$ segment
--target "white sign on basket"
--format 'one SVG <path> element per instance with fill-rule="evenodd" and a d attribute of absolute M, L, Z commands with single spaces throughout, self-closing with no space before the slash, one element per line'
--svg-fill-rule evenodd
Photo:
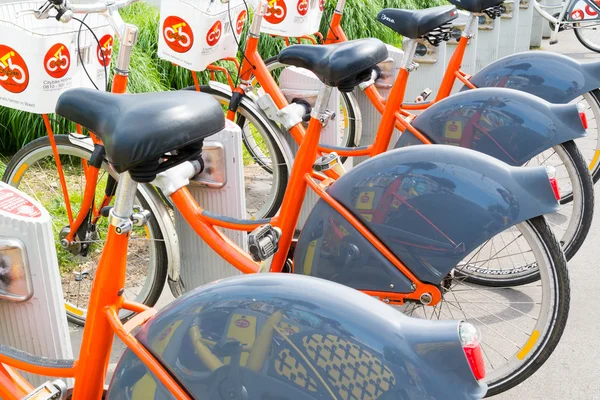
<path fill-rule="evenodd" d="M 178 0 L 161 0 L 158 51 L 158 56 L 180 66 L 193 71 L 202 71 L 209 65 L 221 59 L 236 56 L 237 50 L 237 43 L 244 27 L 248 14 L 242 0 L 229 0 L 229 3 L 218 0 L 199 0 L 194 1 Z"/>
<path fill-rule="evenodd" d="M 0 6 L 0 106 L 41 114 L 54 112 L 57 99 L 64 90 L 77 87 L 94 87 L 82 68 L 77 49 L 77 33 L 80 24 L 75 21 L 64 24 L 53 19 L 37 21 L 31 14 L 17 18 L 16 13 L 21 10 L 36 9 L 43 3 L 25 2 L 19 3 L 4 4 Z M 92 35 L 83 27 L 80 40 L 82 59 L 92 80 L 103 91 L 105 87 L 104 67 L 102 63 L 105 59 L 109 63 L 112 55 L 113 31 L 107 24 L 103 17 L 95 15 L 86 20 L 100 40 L 101 46 L 97 44 Z M 102 59 L 101 45 L 106 58 Z"/>
<path fill-rule="evenodd" d="M 261 32 L 274 35 L 288 37 L 300 37 L 310 35 L 319 31 L 320 24 L 325 4 L 325 0 L 267 0 L 268 7 L 261 26 Z"/>

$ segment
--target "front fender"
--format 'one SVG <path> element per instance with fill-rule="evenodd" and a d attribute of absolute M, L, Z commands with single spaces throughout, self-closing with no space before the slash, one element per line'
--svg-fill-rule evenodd
<path fill-rule="evenodd" d="M 567 103 L 581 95 L 600 87 L 600 62 L 582 63 L 564 55 L 542 51 L 530 51 L 507 56 L 494 62 L 474 75 L 469 81 L 479 88 L 488 87 L 502 87 L 515 89 L 532 94 L 552 103 Z M 466 85 L 462 90 L 467 90 Z"/>
<path fill-rule="evenodd" d="M 497 88 L 484 88 L 456 94 L 431 106 L 413 121 L 413 126 L 436 144 L 449 144 L 472 149 L 490 155 L 511 165 L 522 165 L 536 155 L 556 145 L 585 136 L 587 131 L 583 128 L 576 104 L 552 104 L 527 93 L 509 89 Z M 396 148 L 422 143 L 406 130 L 396 144 Z"/>
<path fill-rule="evenodd" d="M 544 167 L 528 168 L 512 167 L 487 155 L 470 150 L 441 145 L 437 146 L 413 146 L 388 152 L 362 163 L 343 176 L 329 188 L 328 193 L 355 215 L 423 282 L 438 284 L 457 264 L 488 239 L 516 224 L 532 218 L 559 210 Z M 294 272 L 331 280 L 362 290 L 408 293 L 412 291 L 410 281 L 384 257 L 337 212 L 321 199 L 311 213 L 300 236 L 295 253 Z"/>

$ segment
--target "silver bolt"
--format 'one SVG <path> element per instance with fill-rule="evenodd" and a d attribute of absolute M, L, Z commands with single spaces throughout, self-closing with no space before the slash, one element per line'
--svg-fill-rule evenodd
<path fill-rule="evenodd" d="M 394 287 L 395 287 L 393 283 L 392 283 L 389 285 L 390 289 L 394 289 Z"/>
<path fill-rule="evenodd" d="M 66 239 L 62 239 L 60 243 L 63 248 L 68 248 L 70 244 L 68 240 Z"/>
<path fill-rule="evenodd" d="M 390 302 L 391 301 L 387 298 L 384 298 L 383 301 L 384 303 L 389 304 Z"/>
<path fill-rule="evenodd" d="M 431 303 L 432 301 L 432 295 L 429 293 L 424 293 L 420 296 L 420 300 L 422 304 L 427 305 Z"/>

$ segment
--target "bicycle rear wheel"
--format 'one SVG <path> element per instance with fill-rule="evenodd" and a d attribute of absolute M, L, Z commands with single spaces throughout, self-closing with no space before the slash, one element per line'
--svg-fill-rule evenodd
<path fill-rule="evenodd" d="M 2 180 L 26 193 L 40 202 L 48 211 L 52 217 L 52 225 L 67 316 L 71 322 L 81 325 L 85 323 L 90 293 L 96 267 L 103 249 L 108 225 L 107 218 L 101 217 L 98 221 L 83 232 L 79 232 L 74 241 L 67 249 L 62 246 L 61 241 L 69 224 L 66 208 L 65 195 L 60 184 L 58 172 L 49 138 L 44 136 L 31 142 L 24 147 L 9 161 Z M 155 304 L 162 292 L 167 274 L 167 253 L 161 230 L 156 220 L 152 218 L 144 227 L 135 227 L 132 231 L 128 250 L 126 283 L 124 294 L 126 298 L 151 306 Z M 69 135 L 54 135 L 61 161 L 74 218 L 80 208 L 86 181 L 82 163 L 90 158 L 91 152 L 82 146 L 75 145 Z M 118 180 L 118 176 L 106 162 L 102 165 L 98 178 L 96 192 L 96 205 L 103 197 L 109 176 Z M 151 209 L 139 190 L 136 196 L 136 204 L 147 210 Z M 120 316 L 125 319 L 131 316 L 132 312 L 122 311 Z"/>
<path fill-rule="evenodd" d="M 487 371 L 486 382 L 489 387 L 487 396 L 492 396 L 510 389 L 525 380 L 541 367 L 557 346 L 565 327 L 569 310 L 570 292 L 566 261 L 559 245 L 543 217 L 537 217 L 515 226 L 493 237 L 473 252 L 462 262 L 441 283 L 443 299 L 434 307 L 411 303 L 399 307 L 408 316 L 432 319 L 461 319 L 476 325 L 482 334 L 482 349 Z M 536 267 L 540 280 L 516 287 L 495 287 L 476 285 L 466 281 L 464 272 L 468 270 L 470 274 L 490 264 L 499 271 L 507 259 L 517 261 L 526 269 Z"/>

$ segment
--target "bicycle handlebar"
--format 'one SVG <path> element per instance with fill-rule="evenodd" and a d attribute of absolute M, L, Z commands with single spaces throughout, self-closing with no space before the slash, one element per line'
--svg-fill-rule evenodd
<path fill-rule="evenodd" d="M 125 7 L 140 0 L 124 0 L 113 2 L 114 1 L 101 2 L 85 4 L 73 4 L 67 1 L 63 0 L 51 0 L 52 3 L 57 2 L 66 3 L 65 8 L 72 11 L 74 13 L 82 14 L 95 13 L 101 13 L 107 11 L 110 6 L 114 7 L 118 9 Z"/>
<path fill-rule="evenodd" d="M 48 1 L 37 10 L 24 10 L 17 13 L 17 16 L 32 14 L 38 19 L 45 19 L 50 17 L 49 13 L 53 8 L 59 13 L 54 17 L 58 20 L 65 23 L 71 20 L 73 14 L 105 13 L 110 9 L 117 10 L 140 0 L 101 1 L 96 3 L 80 4 L 74 4 L 66 0 L 46 0 Z"/>

